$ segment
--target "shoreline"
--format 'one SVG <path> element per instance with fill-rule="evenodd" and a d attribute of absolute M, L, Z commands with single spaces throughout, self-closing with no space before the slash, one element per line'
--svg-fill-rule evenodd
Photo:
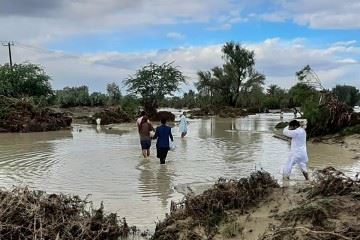
<path fill-rule="evenodd" d="M 251 177 L 238 180 L 220 180 L 210 189 L 199 195 L 194 196 L 188 195 L 185 200 L 179 203 L 173 203 L 170 212 L 162 222 L 158 223 L 153 239 L 163 240 L 168 239 L 195 239 L 200 240 L 210 239 L 217 240 L 230 239 L 234 240 L 249 239 L 269 240 L 286 239 L 354 239 L 360 235 L 360 218 L 355 209 L 360 209 L 360 199 L 359 195 L 360 185 L 360 179 L 350 178 L 331 167 L 316 171 L 316 179 L 312 181 L 290 186 L 279 186 L 268 177 L 266 172 L 254 172 Z"/>

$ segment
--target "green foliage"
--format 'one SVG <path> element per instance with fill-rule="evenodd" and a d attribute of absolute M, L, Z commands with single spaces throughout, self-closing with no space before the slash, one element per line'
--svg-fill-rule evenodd
<path fill-rule="evenodd" d="M 127 95 L 122 98 L 122 104 L 121 106 L 124 112 L 125 111 L 128 115 L 132 116 L 136 116 L 138 114 L 140 102 L 138 98 L 136 96 L 132 95 Z"/>
<path fill-rule="evenodd" d="M 183 94 L 183 97 L 181 97 L 175 96 L 170 98 L 166 98 L 161 101 L 159 105 L 162 107 L 170 107 L 179 109 L 183 108 L 187 108 L 189 109 L 197 107 L 199 107 L 198 101 L 199 99 L 199 95 L 194 92 L 193 90 L 189 90 L 189 92 Z"/>
<path fill-rule="evenodd" d="M 341 131 L 340 134 L 345 136 L 348 135 L 356 134 L 360 134 L 360 124 L 359 124 L 349 127 L 346 128 Z"/>
<path fill-rule="evenodd" d="M 98 92 L 93 92 L 89 97 L 90 101 L 90 105 L 93 106 L 105 106 L 107 103 L 109 99 L 108 98 L 105 94 Z"/>
<path fill-rule="evenodd" d="M 332 92 L 337 96 L 340 101 L 344 102 L 350 106 L 355 106 L 360 100 L 360 96 L 359 91 L 356 87 L 347 85 L 337 85 L 336 87 L 332 89 Z"/>
<path fill-rule="evenodd" d="M 62 90 L 60 90 L 56 91 L 56 95 L 57 103 L 60 107 L 67 107 L 86 106 L 90 106 L 91 101 L 90 98 L 88 88 L 87 86 L 81 86 L 79 87 L 66 87 Z M 95 93 L 94 98 L 96 95 Z"/>
<path fill-rule="evenodd" d="M 29 97 L 40 97 L 42 96 L 47 97 L 51 95 L 52 91 L 50 83 L 50 78 L 44 71 L 40 66 L 34 64 L 28 63 L 22 64 L 15 64 L 11 69 L 9 65 L 10 64 L 0 65 L 0 94 L 5 96 L 18 98 Z"/>
<path fill-rule="evenodd" d="M 242 47 L 240 44 L 232 42 L 228 42 L 222 48 L 224 63 L 222 67 L 215 67 L 209 71 L 204 72 L 199 70 L 198 74 L 199 80 L 195 85 L 199 91 L 199 92 L 202 97 L 209 96 L 210 104 L 214 104 L 214 98 L 218 102 L 230 106 L 245 106 L 254 103 L 259 106 L 259 100 L 262 94 L 262 87 L 264 84 L 265 76 L 257 72 L 254 67 L 255 65 L 254 52 Z"/>
<path fill-rule="evenodd" d="M 318 91 L 313 87 L 303 83 L 299 83 L 290 88 L 289 92 L 289 96 L 292 102 L 291 105 L 294 105 L 290 107 L 293 107 L 303 106 L 309 102 L 318 103 L 320 98 L 320 95 Z"/>
<path fill-rule="evenodd" d="M 287 92 L 283 89 L 276 85 L 270 85 L 267 90 L 267 94 L 265 99 L 263 101 L 264 108 L 271 109 L 276 109 L 287 108 L 289 104 L 289 98 Z"/>
<path fill-rule="evenodd" d="M 140 97 L 146 111 L 151 115 L 156 114 L 156 108 L 158 107 L 159 101 L 163 100 L 165 96 L 170 95 L 179 89 L 179 84 L 185 82 L 185 78 L 180 70 L 176 67 L 172 66 L 172 63 L 164 63 L 160 65 L 152 63 L 143 67 L 135 73 L 135 75 L 131 77 L 126 80 L 126 84 L 128 88 L 128 91 Z"/>
<path fill-rule="evenodd" d="M 319 104 L 313 101 L 306 101 L 306 102 L 303 106 L 303 111 L 304 115 L 303 117 L 308 120 L 307 121 L 309 136 L 313 135 L 312 134 L 312 129 L 317 128 L 325 129 L 327 125 L 327 121 L 329 114 L 328 110 L 324 107 L 320 107 Z"/>
<path fill-rule="evenodd" d="M 120 104 L 122 96 L 119 86 L 116 83 L 112 82 L 114 83 L 107 84 L 107 92 L 109 99 L 109 104 L 111 105 L 115 105 Z"/>

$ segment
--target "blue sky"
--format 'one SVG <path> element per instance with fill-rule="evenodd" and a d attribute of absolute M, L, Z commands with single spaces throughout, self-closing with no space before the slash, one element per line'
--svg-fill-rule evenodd
<path fill-rule="evenodd" d="M 52 77 L 54 88 L 86 84 L 93 91 L 104 91 L 107 82 L 115 82 L 120 84 L 140 67 L 152 61 L 157 63 L 175 61 L 188 77 L 188 84 L 183 87 L 183 91 L 193 88 L 197 70 L 207 70 L 222 63 L 220 48 L 226 41 L 237 41 L 255 52 L 258 70 L 267 76 L 266 85 L 277 84 L 287 89 L 295 82 L 294 73 L 305 65 L 310 64 L 320 77 L 326 87 L 330 88 L 338 84 L 350 84 L 360 87 L 359 73 L 360 61 L 360 1 L 356 0 L 337 1 L 333 0 L 274 0 L 270 1 L 260 0 L 155 0 L 151 1 L 139 0 L 103 0 L 100 5 L 97 0 L 60 0 L 56 1 L 36 0 L 2 0 L 0 4 L 0 20 L 6 27 L 0 29 L 0 41 L 15 41 L 13 60 L 18 62 L 29 61 L 41 64 Z M 7 53 L 5 48 L 0 48 L 0 63 L 7 62 Z"/>

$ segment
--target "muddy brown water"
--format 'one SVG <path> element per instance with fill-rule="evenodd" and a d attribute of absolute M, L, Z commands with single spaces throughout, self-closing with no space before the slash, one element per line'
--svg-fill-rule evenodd
<path fill-rule="evenodd" d="M 161 166 L 155 156 L 155 141 L 152 147 L 152 156 L 148 159 L 143 159 L 140 154 L 139 138 L 134 124 L 115 126 L 109 129 L 86 125 L 73 125 L 73 131 L 64 131 L 41 133 L 15 134 L 0 134 L 0 177 L 1 187 L 10 187 L 14 185 L 26 185 L 49 192 L 75 194 L 84 197 L 91 193 L 90 199 L 98 206 L 102 200 L 107 210 L 115 211 L 122 217 L 126 217 L 130 224 L 135 224 L 143 229 L 154 229 L 155 222 L 163 218 L 169 212 L 170 200 L 180 200 L 189 190 L 200 191 L 216 181 L 219 177 L 236 178 L 248 176 L 253 170 L 263 168 L 280 180 L 282 166 L 287 159 L 289 144 L 273 137 L 273 128 L 279 121 L 279 114 L 261 114 L 237 119 L 228 119 L 214 118 L 190 120 L 189 133 L 185 139 L 180 139 L 177 126 L 172 129 L 175 137 L 176 148 L 175 152 L 169 152 L 166 165 Z M 351 159 L 349 151 L 330 145 L 315 145 L 309 144 L 310 170 L 332 165 L 344 171 L 352 173 L 360 170 L 359 161 Z M 293 176 L 293 182 L 302 180 L 301 174 L 295 169 Z M 293 114 L 285 115 L 285 120 L 290 119 Z"/>

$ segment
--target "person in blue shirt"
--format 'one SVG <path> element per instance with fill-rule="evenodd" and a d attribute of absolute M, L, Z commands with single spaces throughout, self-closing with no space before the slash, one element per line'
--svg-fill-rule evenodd
<path fill-rule="evenodd" d="M 171 131 L 171 127 L 167 126 L 166 123 L 166 119 L 161 119 L 161 126 L 157 127 L 153 139 L 157 139 L 156 147 L 157 149 L 157 156 L 160 160 L 160 164 L 165 164 L 165 160 L 167 156 L 167 154 L 170 148 L 170 144 L 169 139 L 169 137 L 173 143 L 173 137 Z"/>

